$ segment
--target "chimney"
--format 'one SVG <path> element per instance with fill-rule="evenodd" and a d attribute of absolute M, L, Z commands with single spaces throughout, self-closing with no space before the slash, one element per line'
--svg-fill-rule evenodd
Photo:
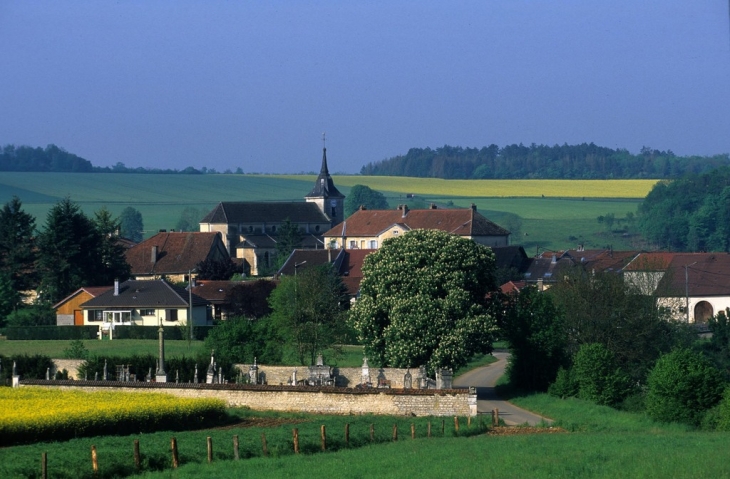
<path fill-rule="evenodd" d="M 156 246 L 152 246 L 151 249 L 151 263 L 154 264 L 156 263 L 157 259 L 158 247 Z"/>
<path fill-rule="evenodd" d="M 477 207 L 475 203 L 471 203 L 471 208 L 473 212 L 477 212 Z"/>
<path fill-rule="evenodd" d="M 541 292 L 545 289 L 544 288 L 543 278 L 538 278 L 537 283 L 537 287 L 539 292 Z"/>
<path fill-rule="evenodd" d="M 117 278 L 115 278 L 114 283 L 114 296 L 118 296 L 119 294 L 119 279 Z"/>
<path fill-rule="evenodd" d="M 359 209 L 362 211 L 367 210 L 367 207 L 364 205 L 360 205 Z"/>
<path fill-rule="evenodd" d="M 408 212 L 408 206 L 404 204 L 402 208 L 403 214 L 402 212 L 402 217 L 405 218 Z"/>
<path fill-rule="evenodd" d="M 432 203 L 430 203 L 429 208 L 430 209 L 437 209 L 437 208 L 436 204 Z"/>
<path fill-rule="evenodd" d="M 554 264 L 557 262 L 557 259 L 555 254 L 553 254 L 551 259 L 551 263 Z"/>

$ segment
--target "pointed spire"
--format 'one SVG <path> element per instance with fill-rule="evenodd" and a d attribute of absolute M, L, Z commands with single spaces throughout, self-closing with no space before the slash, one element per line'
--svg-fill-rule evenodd
<path fill-rule="evenodd" d="M 323 154 L 321 168 L 313 189 L 305 198 L 344 198 L 344 195 L 341 194 L 334 185 L 333 181 L 328 170 L 326 152 L 326 147 L 323 147 Z M 323 136 L 323 143 L 324 141 L 324 134 Z"/>

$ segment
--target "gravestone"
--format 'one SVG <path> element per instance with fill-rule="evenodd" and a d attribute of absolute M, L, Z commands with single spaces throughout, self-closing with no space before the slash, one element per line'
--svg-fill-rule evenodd
<path fill-rule="evenodd" d="M 361 385 L 365 386 L 366 387 L 371 387 L 372 385 L 370 381 L 369 371 L 369 367 L 367 357 L 363 356 L 363 362 L 361 376 Z"/>
<path fill-rule="evenodd" d="M 404 389 L 411 389 L 412 387 L 412 376 L 410 372 L 410 369 L 408 368 L 406 373 L 404 377 L 404 383 L 403 381 L 404 387 L 403 385 Z"/>
<path fill-rule="evenodd" d="M 211 385 L 214 381 L 215 377 L 215 374 L 214 349 L 211 352 L 211 358 L 209 366 L 207 371 L 206 378 L 206 383 Z"/>
<path fill-rule="evenodd" d="M 258 372 L 257 358 L 255 356 L 254 360 L 254 364 L 249 367 L 249 383 L 252 384 L 258 384 L 259 381 Z"/>

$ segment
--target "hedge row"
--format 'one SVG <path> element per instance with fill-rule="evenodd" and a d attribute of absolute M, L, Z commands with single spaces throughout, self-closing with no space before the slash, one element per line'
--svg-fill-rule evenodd
<path fill-rule="evenodd" d="M 114 339 L 158 339 L 158 326 L 115 326 L 113 334 Z M 184 340 L 188 339 L 190 333 L 187 327 L 182 326 L 180 327 L 170 327 L 164 328 L 164 336 L 166 340 Z M 193 337 L 196 341 L 205 339 L 210 331 L 215 326 L 193 326 Z"/>
<path fill-rule="evenodd" d="M 8 327 L 4 329 L 7 340 L 55 340 L 98 339 L 99 326 L 45 326 L 23 327 Z M 116 326 L 113 333 L 115 339 L 158 339 L 158 326 Z M 189 331 L 186 327 L 167 327 L 165 331 L 165 339 L 172 340 L 181 340 L 188 339 Z M 195 326 L 193 330 L 194 339 L 203 340 L 214 326 Z"/>
<path fill-rule="evenodd" d="M 8 340 L 59 340 L 90 339 L 97 339 L 98 326 L 34 326 L 30 327 L 8 327 L 4 329 Z"/>
<path fill-rule="evenodd" d="M 45 379 L 47 368 L 53 368 L 53 363 L 50 357 L 42 355 L 35 355 L 31 356 L 18 354 L 10 356 L 5 356 L 0 354 L 0 385 L 8 384 L 12 375 L 12 366 L 15 361 L 16 369 L 19 375 L 24 379 Z"/>

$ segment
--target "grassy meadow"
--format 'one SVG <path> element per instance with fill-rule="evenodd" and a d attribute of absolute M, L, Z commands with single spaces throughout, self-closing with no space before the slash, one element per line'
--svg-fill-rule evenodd
<path fill-rule="evenodd" d="M 449 180 L 418 178 L 361 176 L 334 176 L 335 184 L 345 196 L 355 184 L 364 184 L 384 194 L 391 207 L 410 201 L 413 207 L 424 207 L 430 203 L 445 207 L 469 207 L 473 202 L 484 215 L 513 232 L 512 243 L 523 245 L 530 253 L 534 248 L 561 249 L 583 244 L 589 249 L 611 245 L 616 249 L 632 248 L 632 236 L 624 231 L 627 225 L 617 223 L 612 232 L 597 222 L 597 217 L 611 213 L 618 219 L 625 218 L 627 213 L 635 213 L 637 206 L 657 180 Z M 42 228 L 48 210 L 61 199 L 68 196 L 89 216 L 105 205 L 114 215 L 118 215 L 129 205 L 142 213 L 147 238 L 161 229 L 174 229 L 185 207 L 195 207 L 204 215 L 220 201 L 300 201 L 311 190 L 315 175 L 177 175 L 90 173 L 26 173 L 4 172 L 0 180 L 0 202 L 5 203 L 15 195 L 21 199 L 25 211 L 35 216 L 37 226 Z M 416 199 L 406 199 L 409 194 L 415 195 Z"/>
<path fill-rule="evenodd" d="M 102 436 L 0 448 L 0 478 L 40 477 L 40 458 L 43 451 L 48 454 L 49 477 L 90 478 L 123 477 L 137 473 L 132 458 L 133 440 L 140 442 L 142 477 L 191 478 L 195 477 L 310 478 L 314 472 L 323 479 L 345 477 L 415 477 L 432 478 L 455 477 L 607 478 L 622 477 L 656 478 L 675 477 L 730 477 L 730 468 L 725 455 L 730 433 L 699 432 L 682 425 L 653 423 L 644 415 L 618 411 L 576 399 L 562 400 L 540 394 L 513 398 L 513 402 L 554 419 L 554 428 L 493 429 L 484 434 L 483 417 L 476 418 L 468 428 L 465 418 L 460 418 L 460 431 L 456 433 L 453 418 L 433 418 L 370 416 L 321 416 L 297 414 L 255 412 L 243 409 L 228 410 L 238 418 L 232 426 L 194 431 L 163 431 L 123 436 Z M 180 468 L 171 469 L 170 439 L 176 437 L 180 458 Z M 91 444 L 97 447 L 100 472 L 93 474 L 90 458 Z M 292 433 L 298 428 L 301 454 L 293 454 Z M 240 440 L 240 460 L 234 460 L 232 442 L 234 435 Z M 327 452 L 321 453 L 320 427 L 326 427 Z M 207 463 L 206 437 L 212 438 L 213 462 Z M 264 456 L 262 434 L 266 436 L 268 456 Z M 345 442 L 344 431 L 349 423 L 350 443 Z M 393 442 L 393 425 L 398 429 L 398 440 Z M 427 438 L 428 422 L 432 424 L 432 438 Z M 374 426 L 374 441 L 370 440 L 370 424 Z M 411 424 L 415 432 L 415 439 L 411 438 Z"/>

